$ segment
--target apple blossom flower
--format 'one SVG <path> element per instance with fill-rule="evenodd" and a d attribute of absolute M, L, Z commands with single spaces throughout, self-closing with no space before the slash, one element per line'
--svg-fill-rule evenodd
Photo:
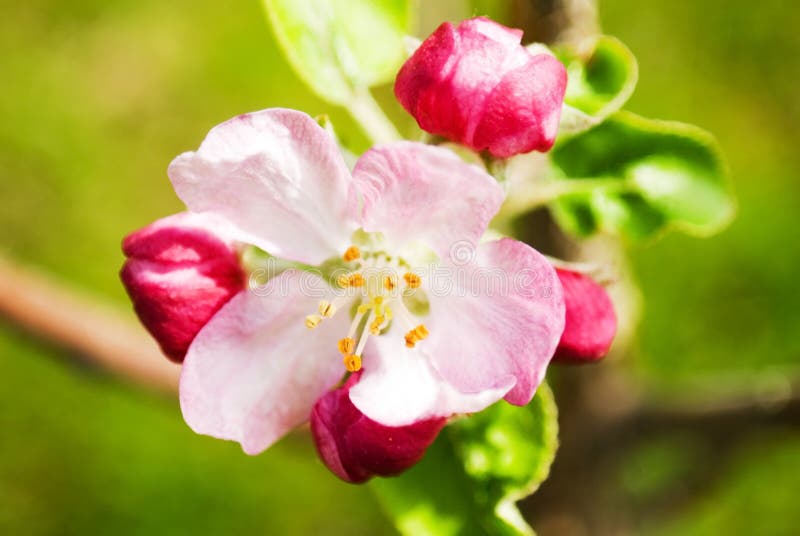
<path fill-rule="evenodd" d="M 562 285 L 566 311 L 565 327 L 557 348 L 553 361 L 565 363 L 586 363 L 599 360 L 607 354 L 617 330 L 617 320 L 613 305 L 605 289 L 588 275 L 574 271 L 556 268 L 557 275 Z"/>
<path fill-rule="evenodd" d="M 123 252 L 128 258 L 121 271 L 121 278 L 142 323 L 156 340 L 167 357 L 176 362 L 183 361 L 186 351 L 196 335 L 214 314 L 236 294 L 245 288 L 244 274 L 240 266 L 235 242 L 223 232 L 226 223 L 210 215 L 180 213 L 157 221 L 127 236 L 123 242 Z"/>
<path fill-rule="evenodd" d="M 356 483 L 363 482 L 376 475 L 391 476 L 398 474 L 417 463 L 446 423 L 446 419 L 442 417 L 426 419 L 402 427 L 388 427 L 368 418 L 355 407 L 349 397 L 349 391 L 358 381 L 362 372 L 352 374 L 342 387 L 327 392 L 315 403 L 311 416 L 311 430 L 319 456 L 331 471 L 345 481 Z"/>
<path fill-rule="evenodd" d="M 463 21 L 456 27 L 446 22 L 425 40 L 399 71 L 395 84 L 395 95 L 403 106 L 416 120 L 423 130 L 463 144 L 477 151 L 487 151 L 494 157 L 505 158 L 535 150 L 546 151 L 553 145 L 557 133 L 567 80 L 566 69 L 556 58 L 548 54 L 533 54 L 521 45 L 522 31 L 508 28 L 483 17 Z"/>
<path fill-rule="evenodd" d="M 386 427 L 398 427 L 480 410 L 502 398 L 517 406 L 529 402 L 544 374 L 563 329 L 565 307 L 555 270 L 542 255 L 519 241 L 504 239 L 478 244 L 503 199 L 501 187 L 481 168 L 465 163 L 447 149 L 404 141 L 370 149 L 349 172 L 334 139 L 306 114 L 286 109 L 271 109 L 234 118 L 212 129 L 197 151 L 181 154 L 167 170 L 176 192 L 192 212 L 209 214 L 226 222 L 238 242 L 254 245 L 273 256 L 303 267 L 283 271 L 258 288 L 237 294 L 208 321 L 189 346 L 181 373 L 180 400 L 185 420 L 196 432 L 239 442 L 247 453 L 258 454 L 291 429 L 309 418 L 313 405 L 348 372 L 361 372 L 360 380 L 349 388 L 348 399 L 367 418 Z M 504 291 L 487 290 L 480 275 L 487 270 L 515 279 Z M 460 275 L 446 279 L 448 292 L 433 287 L 433 275 L 413 269 L 427 264 L 441 272 Z M 324 267 L 339 264 L 343 270 L 335 277 L 324 277 Z M 468 257 L 450 255 L 454 244 L 467 245 Z"/>

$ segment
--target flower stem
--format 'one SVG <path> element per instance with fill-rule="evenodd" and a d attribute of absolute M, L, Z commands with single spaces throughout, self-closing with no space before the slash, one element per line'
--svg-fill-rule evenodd
<path fill-rule="evenodd" d="M 598 178 L 549 179 L 538 181 L 528 181 L 512 186 L 500 211 L 492 222 L 492 227 L 501 232 L 511 232 L 511 221 L 518 216 L 544 206 L 566 195 L 573 194 L 590 193 L 599 189 L 606 191 L 626 192 L 633 189 L 629 183 L 615 178 L 598 177 Z"/>
<path fill-rule="evenodd" d="M 370 92 L 368 88 L 362 88 L 356 92 L 355 96 L 350 104 L 347 108 L 351 115 L 359 122 L 363 129 L 373 143 L 385 143 L 402 139 L 402 137 L 394 125 L 385 114 Z"/>
<path fill-rule="evenodd" d="M 546 205 L 555 200 L 566 195 L 573 194 L 590 193 L 599 189 L 621 191 L 632 190 L 631 186 L 627 183 L 614 178 L 601 178 L 589 178 L 550 180 L 532 185 L 524 190 L 515 192 L 513 201 L 509 203 L 509 207 L 519 207 L 526 211 Z"/>

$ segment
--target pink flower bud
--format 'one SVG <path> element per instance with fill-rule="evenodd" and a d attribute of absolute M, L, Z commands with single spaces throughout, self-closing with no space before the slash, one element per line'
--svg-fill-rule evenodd
<path fill-rule="evenodd" d="M 320 458 L 331 471 L 343 480 L 353 483 L 361 483 L 376 475 L 391 476 L 401 473 L 421 460 L 426 450 L 435 439 L 446 422 L 446 418 L 435 418 L 419 421 L 407 426 L 392 427 L 381 425 L 362 414 L 351 402 L 349 396 L 350 388 L 358 382 L 361 373 L 352 375 L 343 387 L 328 392 L 317 401 L 311 414 L 311 430 Z"/>
<path fill-rule="evenodd" d="M 566 69 L 556 58 L 547 54 L 533 55 L 521 45 L 522 31 L 505 27 L 482 16 L 462 22 L 455 28 L 449 23 L 444 23 L 426 39 L 400 70 L 395 83 L 395 94 L 402 105 L 416 120 L 423 130 L 466 145 L 477 151 L 487 150 L 493 157 L 504 158 L 534 150 L 546 151 L 552 147 L 556 136 L 567 82 Z"/>
<path fill-rule="evenodd" d="M 552 361 L 564 363 L 585 363 L 599 360 L 607 354 L 617 330 L 617 321 L 613 305 L 605 289 L 586 274 L 556 268 L 556 272 L 562 285 L 566 309 L 566 317 L 565 328 Z"/>
<path fill-rule="evenodd" d="M 167 357 L 175 362 L 182 362 L 188 348 L 196 335 L 218 310 L 244 287 L 244 277 L 233 243 L 220 234 L 217 221 L 206 215 L 181 213 L 160 220 L 126 237 L 123 242 L 123 252 L 128 258 L 121 272 L 121 278 L 141 322 L 156 340 Z"/>

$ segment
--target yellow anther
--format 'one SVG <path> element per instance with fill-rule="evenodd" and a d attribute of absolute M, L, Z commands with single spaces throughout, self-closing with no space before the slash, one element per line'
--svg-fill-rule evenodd
<path fill-rule="evenodd" d="M 375 312 L 376 316 L 382 317 L 384 313 L 384 298 L 381 296 L 377 296 L 372 298 L 371 305 Z"/>
<path fill-rule="evenodd" d="M 358 306 L 357 311 L 358 314 L 362 314 L 362 315 L 369 311 L 369 310 L 372 306 L 371 304 L 367 303 L 363 303 Z"/>
<path fill-rule="evenodd" d="M 305 324 L 307 328 L 312 329 L 316 327 L 321 322 L 322 318 L 318 315 L 313 314 L 306 316 L 305 320 Z"/>
<path fill-rule="evenodd" d="M 376 317 L 372 322 L 369 327 L 370 334 L 379 336 L 382 324 L 385 322 L 385 317 L 381 315 Z"/>
<path fill-rule="evenodd" d="M 343 261 L 350 262 L 359 258 L 360 258 L 361 254 L 360 249 L 355 246 L 350 246 L 343 255 Z"/>
<path fill-rule="evenodd" d="M 349 336 L 338 341 L 338 351 L 344 355 L 348 355 L 352 353 L 355 348 L 355 340 Z"/>
<path fill-rule="evenodd" d="M 353 274 L 342 275 L 337 278 L 337 283 L 342 287 L 362 287 L 365 281 L 362 274 L 358 273 L 351 273 Z"/>
<path fill-rule="evenodd" d="M 414 348 L 418 340 L 413 330 L 406 333 L 405 338 L 406 347 L 410 348 Z"/>
<path fill-rule="evenodd" d="M 397 283 L 396 278 L 397 277 L 390 275 L 386 275 L 383 282 L 385 290 L 391 291 L 395 288 Z"/>
<path fill-rule="evenodd" d="M 424 324 L 419 324 L 414 330 L 415 333 L 419 340 L 422 340 L 426 338 L 429 334 L 429 332 Z"/>
<path fill-rule="evenodd" d="M 393 317 L 393 313 L 390 307 L 388 305 L 384 307 L 384 314 L 387 320 L 391 320 Z"/>
<path fill-rule="evenodd" d="M 406 333 L 405 338 L 406 346 L 409 348 L 414 348 L 417 343 L 426 338 L 429 334 L 427 328 L 422 324 L 418 325 L 418 326 Z"/>
<path fill-rule="evenodd" d="M 418 288 L 421 284 L 421 279 L 419 275 L 410 272 L 406 272 L 403 277 L 407 284 L 410 288 L 414 289 Z"/>
<path fill-rule="evenodd" d="M 344 356 L 343 361 L 345 368 L 350 372 L 358 372 L 361 368 L 361 356 L 353 354 L 349 354 Z"/>
<path fill-rule="evenodd" d="M 332 316 L 336 311 L 335 306 L 330 302 L 322 299 L 319 303 L 318 309 L 319 313 L 323 318 L 327 318 Z"/>

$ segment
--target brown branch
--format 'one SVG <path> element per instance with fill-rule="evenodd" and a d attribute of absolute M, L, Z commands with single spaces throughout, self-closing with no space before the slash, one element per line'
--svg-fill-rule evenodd
<path fill-rule="evenodd" d="M 0 315 L 34 335 L 48 340 L 63 348 L 78 354 L 125 378 L 133 380 L 147 387 L 168 390 L 176 390 L 180 368 L 166 360 L 153 340 L 135 320 L 133 313 L 124 314 L 115 308 L 38 270 L 21 266 L 0 256 Z"/>
<path fill-rule="evenodd" d="M 512 0 L 511 5 L 511 18 L 515 26 L 524 29 L 526 41 L 551 44 L 556 43 L 570 43 L 578 45 L 584 40 L 598 34 L 599 28 L 596 2 L 592 0 Z"/>

